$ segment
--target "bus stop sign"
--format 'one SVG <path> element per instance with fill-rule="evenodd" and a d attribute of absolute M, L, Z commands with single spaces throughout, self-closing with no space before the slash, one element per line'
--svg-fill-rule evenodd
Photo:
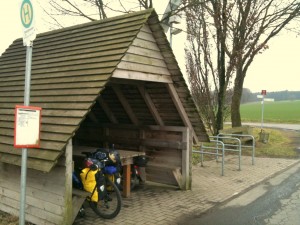
<path fill-rule="evenodd" d="M 32 44 L 31 43 L 36 37 L 35 26 L 35 22 L 34 18 L 35 18 L 33 7 L 33 6 L 30 0 L 23 0 L 21 4 L 20 13 L 21 22 L 23 27 L 23 42 L 24 46 L 28 46 Z"/>

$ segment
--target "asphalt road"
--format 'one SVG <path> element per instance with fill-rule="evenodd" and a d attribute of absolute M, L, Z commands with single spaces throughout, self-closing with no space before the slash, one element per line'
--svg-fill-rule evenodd
<path fill-rule="evenodd" d="M 287 124 L 271 123 L 262 123 L 264 124 L 258 123 L 254 123 L 246 122 L 242 124 L 244 125 L 248 125 L 257 127 L 261 127 L 262 126 L 264 128 L 275 128 L 280 129 L 293 130 L 300 131 L 300 124 Z"/>
<path fill-rule="evenodd" d="M 189 219 L 180 225 L 300 225 L 300 215 L 299 211 L 300 205 L 300 163 L 295 165 L 295 166 L 257 186 L 249 191 L 226 203 L 225 203 L 198 217 L 191 216 Z"/>

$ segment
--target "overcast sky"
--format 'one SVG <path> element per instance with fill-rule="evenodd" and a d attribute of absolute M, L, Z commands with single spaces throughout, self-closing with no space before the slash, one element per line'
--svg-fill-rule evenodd
<path fill-rule="evenodd" d="M 295 35 L 287 34 L 277 37 L 269 43 L 269 49 L 262 54 L 257 56 L 251 66 L 245 80 L 244 87 L 249 89 L 253 92 L 260 92 L 261 90 L 274 91 L 288 90 L 291 91 L 300 91 L 300 80 L 299 75 L 300 71 L 299 67 L 300 49 L 300 38 L 296 38 Z M 22 37 L 22 27 L 19 13 L 20 11 L 20 1 L 11 0 L 7 1 L 1 0 L 0 5 L 1 9 L 0 20 L 2 21 L 0 47 L 0 55 L 4 52 L 15 39 Z M 183 41 L 185 37 L 183 33 L 173 36 L 173 49 L 182 71 L 183 73 L 185 71 L 184 60 L 184 46 Z M 39 4 L 35 4 L 34 12 L 36 13 L 36 26 L 38 33 L 48 31 L 43 19 L 44 15 L 40 8 Z M 156 10 L 159 15 L 163 13 L 167 4 L 168 0 L 154 0 L 154 6 L 159 6 Z"/>

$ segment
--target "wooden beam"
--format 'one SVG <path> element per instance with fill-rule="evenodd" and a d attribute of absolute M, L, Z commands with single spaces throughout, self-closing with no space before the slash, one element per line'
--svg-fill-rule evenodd
<path fill-rule="evenodd" d="M 124 79 L 114 78 L 112 77 L 106 85 L 106 87 L 111 86 L 113 84 L 121 84 L 121 85 L 123 84 L 136 86 L 141 85 L 145 85 L 146 82 L 145 81 L 135 80 L 130 80 Z"/>
<path fill-rule="evenodd" d="M 110 124 L 104 123 L 100 125 L 100 127 L 107 128 L 123 129 L 138 130 L 142 129 L 147 130 L 167 131 L 176 131 L 181 132 L 185 131 L 186 127 L 180 126 L 168 126 L 150 125 L 143 125 L 139 126 L 126 124 Z"/>
<path fill-rule="evenodd" d="M 183 120 L 185 126 L 189 127 L 193 133 L 193 137 L 195 142 L 198 143 L 199 141 L 197 136 L 189 119 L 188 115 L 187 115 L 185 110 L 180 99 L 176 90 L 173 84 L 166 84 L 168 90 L 170 94 L 174 104 L 178 111 L 182 120 Z"/>
<path fill-rule="evenodd" d="M 186 150 L 187 148 L 187 144 L 186 142 L 174 141 L 170 140 L 154 139 L 144 139 L 140 141 L 140 144 L 144 146 L 156 147 L 169 148 L 179 150 Z"/>
<path fill-rule="evenodd" d="M 65 149 L 65 190 L 64 197 L 65 203 L 64 220 L 64 224 L 72 224 L 73 222 L 73 218 L 75 218 L 73 214 L 72 203 L 72 179 L 73 165 L 72 156 L 73 158 L 73 154 L 72 137 L 68 142 L 68 143 Z"/>
<path fill-rule="evenodd" d="M 186 128 L 187 127 L 177 126 L 158 126 L 150 125 L 145 128 L 152 130 L 167 131 L 173 131 L 184 132 Z"/>
<path fill-rule="evenodd" d="M 91 120 L 97 124 L 99 124 L 99 122 L 93 111 L 90 111 L 88 114 L 88 116 Z"/>
<path fill-rule="evenodd" d="M 134 125 L 138 125 L 139 123 L 139 121 L 137 117 L 136 117 L 134 112 L 127 100 L 124 96 L 121 90 L 118 86 L 114 85 L 113 84 L 112 88 L 117 96 L 123 107 L 130 119 Z"/>
<path fill-rule="evenodd" d="M 105 113 L 106 115 L 112 123 L 117 124 L 118 124 L 118 121 L 109 107 L 100 95 L 97 100 L 97 102 L 98 102 Z"/>
<path fill-rule="evenodd" d="M 185 130 L 182 134 L 182 142 L 188 143 L 187 144 L 187 148 L 182 150 L 182 189 L 187 190 L 191 190 L 192 184 L 192 136 L 191 132 L 189 128 L 186 128 L 186 132 Z"/>
<path fill-rule="evenodd" d="M 112 78 L 117 78 L 133 80 L 147 81 L 165 83 L 171 83 L 173 82 L 170 75 L 168 75 L 154 74 L 149 72 L 145 73 L 146 72 L 140 72 L 132 71 L 128 70 L 116 69 L 113 74 Z"/>
<path fill-rule="evenodd" d="M 158 125 L 163 126 L 164 126 L 164 123 L 159 114 L 149 94 L 146 90 L 144 86 L 138 86 L 138 89 L 145 102 L 148 107 L 148 108 L 155 120 Z"/>

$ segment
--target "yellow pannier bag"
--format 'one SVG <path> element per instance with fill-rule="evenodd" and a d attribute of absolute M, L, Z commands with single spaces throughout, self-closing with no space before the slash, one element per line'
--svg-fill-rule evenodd
<path fill-rule="evenodd" d="M 92 193 L 94 191 L 91 197 L 91 200 L 95 202 L 98 202 L 98 193 L 97 188 L 95 190 L 96 185 L 97 184 L 96 180 L 96 176 L 95 176 L 98 171 L 99 170 L 92 170 L 89 168 L 84 168 L 80 174 L 81 180 L 83 184 L 84 190 L 88 191 L 88 192 Z"/>

